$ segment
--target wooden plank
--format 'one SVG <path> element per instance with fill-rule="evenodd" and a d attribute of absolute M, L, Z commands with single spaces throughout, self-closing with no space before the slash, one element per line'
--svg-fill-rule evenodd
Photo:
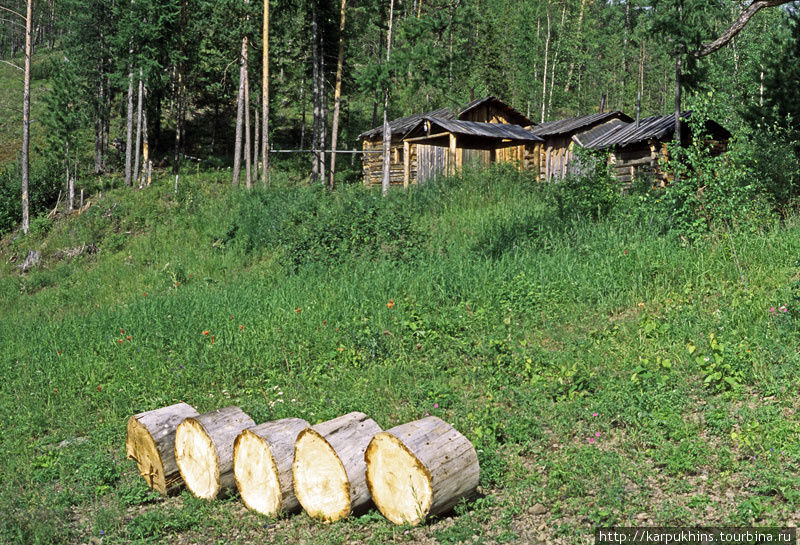
<path fill-rule="evenodd" d="M 455 175 L 457 166 L 457 157 L 456 136 L 450 133 L 449 148 L 449 152 L 448 161 L 449 159 L 448 172 L 450 176 Z"/>
<path fill-rule="evenodd" d="M 404 187 L 408 187 L 410 180 L 410 174 L 411 152 L 411 145 L 409 141 L 404 141 L 404 151 L 403 155 L 404 163 L 404 168 L 403 183 Z"/>

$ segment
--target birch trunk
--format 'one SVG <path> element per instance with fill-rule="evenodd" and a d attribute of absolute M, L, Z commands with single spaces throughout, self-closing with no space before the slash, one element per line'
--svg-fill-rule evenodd
<path fill-rule="evenodd" d="M 136 134 L 134 158 L 134 163 L 133 182 L 138 184 L 139 176 L 140 146 L 141 146 L 142 119 L 143 109 L 143 71 L 140 67 L 139 74 L 137 108 L 137 119 Z"/>
<path fill-rule="evenodd" d="M 29 167 L 30 161 L 29 157 L 30 135 L 30 89 L 31 47 L 32 17 L 32 0 L 27 0 L 26 11 L 25 52 L 24 71 L 23 110 L 23 130 L 21 175 L 22 225 L 23 233 L 27 234 L 29 229 L 30 220 L 29 215 Z"/>
<path fill-rule="evenodd" d="M 261 62 L 263 68 L 261 86 L 261 182 L 265 185 L 269 184 L 269 0 L 264 0 L 264 17 L 262 33 L 263 35 L 264 45 Z"/>
<path fill-rule="evenodd" d="M 542 91 L 542 101 L 541 122 L 545 122 L 546 106 L 547 76 L 549 49 L 551 34 L 551 20 L 549 8 L 546 13 L 547 23 L 547 33 L 545 43 L 545 54 L 543 74 Z"/>
<path fill-rule="evenodd" d="M 232 179 L 232 185 L 238 185 L 239 181 L 241 165 L 242 145 L 242 139 L 244 112 L 244 99 L 246 74 L 245 63 L 247 47 L 247 38 L 243 36 L 240 58 L 240 77 L 237 104 L 237 111 L 235 139 L 234 157 Z"/>
<path fill-rule="evenodd" d="M 338 145 L 338 136 L 339 120 L 341 100 L 342 76 L 344 56 L 344 33 L 345 27 L 346 5 L 347 0 L 341 0 L 339 32 L 337 66 L 334 97 L 334 102 L 333 119 L 331 139 L 331 149 L 329 187 L 331 191 L 334 189 L 335 181 L 336 150 Z"/>
<path fill-rule="evenodd" d="M 245 76 L 244 85 L 244 142 L 245 164 L 245 184 L 247 189 L 251 189 L 252 185 L 251 170 L 252 169 L 251 142 L 250 110 L 249 87 L 249 71 L 247 54 L 247 50 L 245 47 L 244 72 Z"/>
<path fill-rule="evenodd" d="M 383 119 L 383 162 L 382 185 L 382 194 L 387 196 L 390 186 L 390 166 L 391 130 L 388 123 L 388 118 L 389 88 L 387 83 L 384 92 Z M 387 37 L 387 46 L 386 63 L 389 64 L 390 60 L 394 0 L 390 0 L 390 7 Z"/>
<path fill-rule="evenodd" d="M 320 174 L 319 147 L 320 123 L 320 101 L 319 44 L 317 6 L 316 0 L 312 0 L 312 55 L 313 119 L 312 150 L 312 171 L 311 182 L 314 183 L 318 182 Z"/>
<path fill-rule="evenodd" d="M 133 185 L 132 178 L 133 129 L 133 70 L 132 67 L 129 69 L 128 82 L 127 110 L 126 115 L 126 140 L 125 163 L 125 184 L 130 187 Z M 132 49 L 128 53 L 132 55 Z"/>

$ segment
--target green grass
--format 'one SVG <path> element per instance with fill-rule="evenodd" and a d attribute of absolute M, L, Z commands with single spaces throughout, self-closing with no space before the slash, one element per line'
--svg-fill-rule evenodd
<path fill-rule="evenodd" d="M 800 296 L 800 224 L 793 218 L 764 231 L 708 236 L 690 245 L 660 232 L 632 211 L 596 222 L 561 221 L 546 194 L 516 172 L 492 170 L 381 198 L 356 186 L 332 194 L 303 187 L 249 193 L 229 188 L 227 178 L 217 174 L 185 175 L 179 197 L 172 196 L 167 176 L 144 191 L 109 189 L 82 215 L 38 222 L 35 236 L 5 239 L 0 245 L 0 419 L 5 480 L 0 496 L 0 540 L 11 543 L 82 543 L 95 536 L 109 543 L 173 543 L 178 535 L 193 543 L 522 542 L 576 543 L 600 524 L 782 524 L 799 514 L 800 452 L 796 394 L 800 369 L 796 305 Z M 336 525 L 319 525 L 301 514 L 272 521 L 246 512 L 237 498 L 205 504 L 184 494 L 164 501 L 148 493 L 132 462 L 124 460 L 125 421 L 131 414 L 184 400 L 202 412 L 236 403 L 258 422 L 295 415 L 314 423 L 356 410 L 365 412 L 385 428 L 433 413 L 447 420 L 475 443 L 481 464 L 481 496 L 418 528 L 393 527 L 374 511 Z M 30 248 L 42 252 L 43 265 L 23 275 L 15 268 Z M 731 247 L 744 273 L 741 280 Z"/>

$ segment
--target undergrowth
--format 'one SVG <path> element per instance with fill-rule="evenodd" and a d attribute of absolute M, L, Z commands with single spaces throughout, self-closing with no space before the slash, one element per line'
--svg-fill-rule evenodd
<path fill-rule="evenodd" d="M 36 235 L 4 239 L 0 248 L 0 400 L 0 453 L 8 480 L 0 493 L 0 539 L 9 543 L 72 543 L 94 538 L 116 543 L 170 543 L 180 536 L 210 544 L 235 528 L 242 543 L 289 540 L 378 542 L 395 535 L 453 543 L 475 536 L 487 542 L 526 541 L 530 519 L 553 541 L 576 542 L 598 524 L 632 525 L 644 511 L 653 523 L 778 523 L 797 513 L 800 446 L 794 415 L 800 372 L 797 320 L 800 226 L 793 218 L 768 229 L 708 234 L 689 243 L 665 234 L 625 202 L 598 217 L 561 217 L 548 191 L 512 169 L 471 172 L 384 198 L 358 187 L 335 192 L 303 187 L 251 191 L 229 188 L 226 176 L 186 175 L 176 198 L 166 177 L 143 191 L 106 190 L 84 214 L 44 221 Z M 123 451 L 125 421 L 133 413 L 185 400 L 201 412 L 236 403 L 258 422 L 296 415 L 315 423 L 355 410 L 366 412 L 385 429 L 432 413 L 452 423 L 475 444 L 481 465 L 481 498 L 405 535 L 390 528 L 374 513 L 351 524 L 314 526 L 303 516 L 288 517 L 267 533 L 272 522 L 234 509 L 238 501 L 195 505 L 186 496 L 162 501 L 149 494 Z M 42 263 L 24 274 L 16 267 L 32 248 L 41 253 Z M 735 492 L 737 507 L 726 504 L 727 490 Z M 753 474 L 765 485 L 751 488 Z"/>

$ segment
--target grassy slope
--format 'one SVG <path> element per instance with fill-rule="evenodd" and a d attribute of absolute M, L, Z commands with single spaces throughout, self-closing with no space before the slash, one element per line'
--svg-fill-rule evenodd
<path fill-rule="evenodd" d="M 231 235 L 244 194 L 228 190 L 226 180 L 200 176 L 175 201 L 165 179 L 145 191 L 111 190 L 81 216 L 39 225 L 42 233 L 25 240 L 6 239 L 0 247 L 0 392 L 0 451 L 8 481 L 0 494 L 2 540 L 13 543 L 85 542 L 91 535 L 112 543 L 404 542 L 524 542 L 575 543 L 597 524 L 782 524 L 798 520 L 800 437 L 795 417 L 799 365 L 796 312 L 800 227 L 795 222 L 769 232 L 706 240 L 689 247 L 651 232 L 646 223 L 623 217 L 598 224 L 560 222 L 538 193 L 505 172 L 464 179 L 458 186 L 394 195 L 391 206 L 406 212 L 424 240 L 399 262 L 345 255 L 338 264 L 288 267 L 291 253 L 244 251 L 242 229 Z M 392 527 L 374 512 L 340 524 L 321 526 L 302 515 L 271 521 L 246 512 L 236 498 L 208 504 L 184 495 L 154 502 L 124 454 L 124 426 L 128 415 L 182 400 L 202 411 L 237 403 L 257 421 L 299 415 L 314 423 L 355 409 L 366 412 L 385 428 L 432 413 L 449 420 L 478 446 L 482 467 L 482 498 L 457 508 L 456 513 L 415 529 Z M 14 267 L 31 247 L 43 252 L 44 265 L 22 276 Z M 364 199 L 360 190 L 345 191 L 324 206 L 347 208 Z M 94 244 L 100 251 L 67 258 L 64 250 Z M 325 229 L 324 216 L 296 228 Z M 739 279 L 733 250 L 745 276 Z M 726 378 L 742 384 L 729 389 Z"/>

